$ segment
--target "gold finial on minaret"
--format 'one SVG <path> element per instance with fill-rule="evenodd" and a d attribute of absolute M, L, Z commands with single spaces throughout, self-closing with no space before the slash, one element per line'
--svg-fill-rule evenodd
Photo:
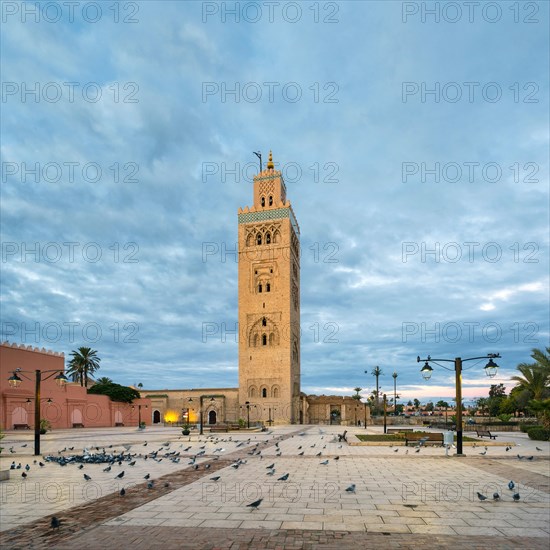
<path fill-rule="evenodd" d="M 274 169 L 274 165 L 272 156 L 272 152 L 270 149 L 269 156 L 267 165 L 267 169 Z"/>

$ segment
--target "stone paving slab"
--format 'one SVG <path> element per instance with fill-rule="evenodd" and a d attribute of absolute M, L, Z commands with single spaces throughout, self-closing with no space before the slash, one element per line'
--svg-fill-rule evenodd
<path fill-rule="evenodd" d="M 337 442 L 335 435 L 343 430 L 336 428 L 303 427 L 301 431 L 295 426 L 276 430 L 270 435 L 249 434 L 200 441 L 207 454 L 198 471 L 181 464 L 158 470 L 155 491 L 148 491 L 142 478 L 144 462 L 138 460 L 133 474 L 128 473 L 128 481 L 136 483 L 123 498 L 113 493 L 62 508 L 62 529 L 54 532 L 49 529 L 49 518 L 60 509 L 57 501 L 23 499 L 8 493 L 43 474 L 31 467 L 32 477 L 25 482 L 17 478 L 7 491 L 0 485 L 3 506 L 0 520 L 20 517 L 29 523 L 12 529 L 14 524 L 0 525 L 2 548 L 76 547 L 89 548 L 114 546 L 140 548 L 156 546 L 186 548 L 316 548 L 379 547 L 412 548 L 422 544 L 443 548 L 460 545 L 470 548 L 547 548 L 550 542 L 549 519 L 548 461 L 541 453 L 531 461 L 519 461 L 502 449 L 494 456 L 474 455 L 463 458 L 446 458 L 441 448 L 421 449 L 420 453 L 399 454 L 388 448 L 351 447 Z M 82 476 L 82 470 L 57 466 L 47 472 L 53 482 L 71 482 L 73 475 Z M 177 432 L 146 434 L 156 445 L 171 438 L 173 446 L 181 445 Z M 513 502 L 506 486 L 510 478 L 517 482 L 522 497 L 519 503 Z M 23 449 L 15 447 L 16 452 L 0 459 L 31 458 Z M 214 461 L 213 451 L 224 438 L 223 458 Z M 256 511 L 246 505 L 257 498 L 264 499 Z M 276 475 L 268 477 L 266 466 L 275 462 Z M 476 495 L 478 490 L 489 496 L 488 501 L 479 502 Z M 493 502 L 491 498 L 493 490 L 501 492 L 501 501 Z M 238 458 L 247 461 L 236 468 L 230 466 Z M 355 493 L 344 491 L 351 482 L 356 484 Z M 290 472 L 288 481 L 278 481 L 278 476 Z M 193 452 L 197 452 L 197 436 L 193 441 Z M 217 483 L 210 479 L 215 474 L 221 476 Z M 99 434 L 92 434 L 96 441 L 101 442 Z M 251 454 L 251 447 L 262 454 Z"/>

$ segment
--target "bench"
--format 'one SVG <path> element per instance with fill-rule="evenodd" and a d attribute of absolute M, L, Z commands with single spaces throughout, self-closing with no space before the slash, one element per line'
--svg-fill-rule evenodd
<path fill-rule="evenodd" d="M 476 430 L 476 433 L 478 437 L 488 437 L 492 439 L 496 439 L 496 435 L 492 435 L 490 431 L 488 430 Z"/>
<path fill-rule="evenodd" d="M 386 433 L 390 434 L 395 433 L 409 432 L 413 432 L 413 428 L 387 428 L 387 429 Z"/>
<path fill-rule="evenodd" d="M 219 432 L 226 432 L 226 434 L 229 430 L 229 429 L 227 425 L 214 425 L 210 427 L 210 433 Z"/>
<path fill-rule="evenodd" d="M 14 430 L 21 429 L 30 429 L 30 426 L 27 424 L 14 424 Z"/>
<path fill-rule="evenodd" d="M 345 441 L 347 444 L 347 437 L 346 439 L 347 430 L 346 430 L 342 433 L 344 434 L 338 434 L 338 442 Z"/>
<path fill-rule="evenodd" d="M 74 428 L 84 428 L 84 425 L 81 423 L 73 423 L 72 426 Z"/>
<path fill-rule="evenodd" d="M 425 440 L 425 444 L 429 443 L 434 444 L 439 444 L 443 445 L 443 433 L 437 433 L 435 432 L 431 433 L 415 432 L 405 434 L 405 445 L 408 446 L 409 442 L 418 442 L 421 440 Z"/>

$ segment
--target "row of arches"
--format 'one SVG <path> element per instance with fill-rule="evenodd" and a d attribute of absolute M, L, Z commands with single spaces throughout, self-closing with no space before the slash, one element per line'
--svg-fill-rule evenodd
<path fill-rule="evenodd" d="M 281 239 L 281 235 L 279 229 L 275 226 L 265 227 L 255 228 L 250 231 L 247 236 L 246 241 L 246 246 L 264 245 L 268 245 L 275 244 L 279 243 Z"/>
<path fill-rule="evenodd" d="M 248 394 L 248 398 L 254 398 L 258 397 L 265 398 L 269 397 L 274 398 L 280 398 L 280 389 L 278 385 L 274 385 L 269 388 L 265 385 L 261 386 L 258 388 L 253 385 L 249 387 Z"/>
<path fill-rule="evenodd" d="M 265 317 L 255 322 L 250 331 L 249 336 L 249 345 L 252 347 L 268 346 L 279 345 L 279 332 L 275 324 L 269 319 L 266 317 Z"/>

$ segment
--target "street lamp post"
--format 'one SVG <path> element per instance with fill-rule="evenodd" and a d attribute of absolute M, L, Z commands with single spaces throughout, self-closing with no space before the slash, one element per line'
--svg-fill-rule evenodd
<path fill-rule="evenodd" d="M 68 380 L 62 371 L 56 370 L 48 370 L 42 371 L 36 368 L 35 373 L 35 418 L 34 441 L 34 455 L 36 456 L 40 455 L 40 396 L 42 377 L 42 373 L 51 373 L 50 375 L 45 377 L 44 380 L 51 378 L 56 373 L 55 381 L 61 388 Z M 30 371 L 23 371 L 19 368 L 17 368 L 8 379 L 9 385 L 15 388 L 19 387 L 23 380 L 18 375 L 18 373 L 29 380 L 32 380 L 23 373 Z"/>
<path fill-rule="evenodd" d="M 141 419 L 141 409 L 143 405 L 139 403 L 138 408 L 138 427 L 141 427 L 142 422 Z M 135 405 L 132 405 L 132 409 L 135 409 Z M 145 405 L 146 410 L 148 406 L 149 405 Z"/>
<path fill-rule="evenodd" d="M 200 427 L 199 434 L 203 436 L 203 400 L 206 398 L 210 397 L 210 402 L 214 402 L 215 401 L 215 397 L 210 395 L 201 395 L 199 398 L 199 421 Z M 193 398 L 189 398 L 188 402 L 193 402 Z"/>
<path fill-rule="evenodd" d="M 250 402 L 245 402 L 245 403 L 247 410 L 247 427 L 249 430 L 250 426 Z"/>
<path fill-rule="evenodd" d="M 383 418 L 384 424 L 383 422 L 384 434 L 388 433 L 387 432 L 387 399 L 386 394 L 383 394 Z"/>
<path fill-rule="evenodd" d="M 396 387 L 396 381 L 398 376 L 397 372 L 393 372 L 392 376 L 394 380 L 394 416 L 397 416 L 397 403 L 396 398 L 397 400 Z"/>
<path fill-rule="evenodd" d="M 418 355 L 417 362 L 426 361 L 421 370 L 421 374 L 425 380 L 429 380 L 431 376 L 433 369 L 429 364 L 430 361 L 438 364 L 438 362 L 449 362 L 454 363 L 456 394 L 456 421 L 457 443 L 457 456 L 463 456 L 463 438 L 462 415 L 462 364 L 467 361 L 490 359 L 484 368 L 487 376 L 491 378 L 497 374 L 498 365 L 492 361 L 495 358 L 501 358 L 500 354 L 488 354 L 484 356 L 463 359 L 458 357 L 453 360 L 449 359 L 432 359 L 429 354 L 426 359 L 421 359 Z M 447 370 L 451 370 L 446 367 L 439 365 Z"/>
<path fill-rule="evenodd" d="M 272 408 L 270 407 L 268 407 L 268 411 L 269 416 L 267 421 L 270 427 L 274 421 L 274 418 L 272 418 Z M 273 407 L 273 414 L 275 414 L 276 408 L 277 407 Z M 264 410 L 265 412 L 265 409 Z"/>

